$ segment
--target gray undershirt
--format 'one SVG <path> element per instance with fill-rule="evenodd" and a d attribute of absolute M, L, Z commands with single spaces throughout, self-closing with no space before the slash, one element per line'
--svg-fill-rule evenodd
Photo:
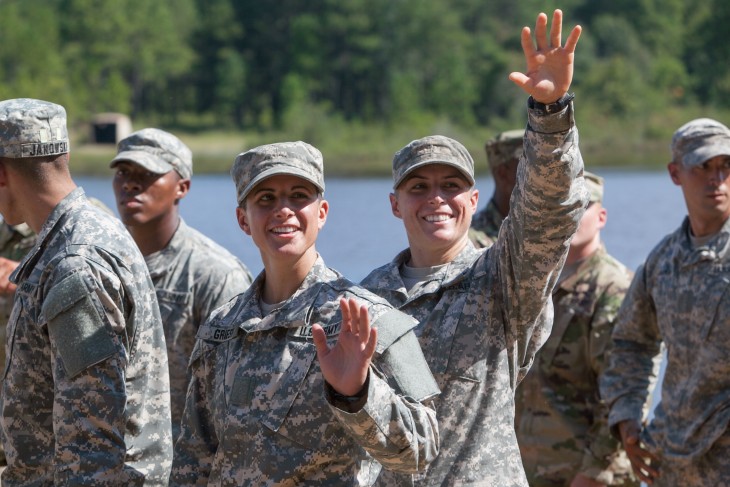
<path fill-rule="evenodd" d="M 409 293 L 417 284 L 436 278 L 439 274 L 443 273 L 449 264 L 449 263 L 431 267 L 411 267 L 404 264 L 399 268 L 399 272 L 405 286 L 405 287 Z"/>

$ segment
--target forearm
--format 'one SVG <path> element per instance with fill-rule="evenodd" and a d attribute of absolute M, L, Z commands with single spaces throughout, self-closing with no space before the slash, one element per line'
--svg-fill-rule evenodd
<path fill-rule="evenodd" d="M 329 401 L 333 413 L 352 437 L 380 463 L 387 469 L 407 473 L 414 473 L 422 470 L 438 455 L 439 443 L 439 434 L 435 411 L 425 404 L 408 399 L 398 394 L 381 378 L 371 370 L 368 386 L 366 402 L 361 409 L 352 414 L 336 407 Z"/>

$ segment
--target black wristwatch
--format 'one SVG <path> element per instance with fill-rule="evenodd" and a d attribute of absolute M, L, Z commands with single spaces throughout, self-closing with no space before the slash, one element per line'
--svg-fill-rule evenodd
<path fill-rule="evenodd" d="M 563 97 L 552 103 L 546 104 L 535 101 L 531 95 L 528 99 L 528 107 L 539 111 L 545 114 L 554 114 L 564 110 L 575 97 L 575 94 L 567 93 Z"/>

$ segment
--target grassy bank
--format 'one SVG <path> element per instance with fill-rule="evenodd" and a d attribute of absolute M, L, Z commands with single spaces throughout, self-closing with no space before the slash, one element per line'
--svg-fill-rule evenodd
<path fill-rule="evenodd" d="M 287 131 L 245 132 L 214 130 L 194 130 L 171 127 L 163 127 L 179 136 L 193 150 L 195 173 L 228 173 L 235 156 L 246 149 L 262 144 L 286 140 L 304 140 L 318 147 L 324 154 L 326 171 L 328 176 L 381 176 L 390 174 L 390 165 L 393 153 L 411 140 L 430 134 L 443 134 L 462 141 L 474 158 L 477 172 L 484 175 L 488 170 L 483 147 L 485 141 L 501 130 L 521 126 L 507 122 L 498 123 L 495 127 L 461 127 L 442 119 L 418 119 L 390 125 L 367 125 L 359 123 L 347 123 L 320 116 L 290 126 Z M 726 122 L 730 121 L 730 113 L 703 109 L 671 109 L 625 120 L 620 120 L 601 117 L 599 111 L 582 106 L 576 113 L 580 130 L 580 146 L 587 168 L 615 167 L 643 169 L 650 168 L 663 168 L 669 160 L 669 146 L 673 131 L 683 123 L 693 118 L 707 116 Z M 109 175 L 108 162 L 116 153 L 113 145 L 76 144 L 72 137 L 72 169 L 76 174 Z M 135 128 L 142 128 L 144 124 L 135 122 Z"/>

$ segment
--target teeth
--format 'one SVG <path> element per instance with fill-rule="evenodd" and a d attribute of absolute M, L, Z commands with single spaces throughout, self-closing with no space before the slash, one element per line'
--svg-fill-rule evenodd
<path fill-rule="evenodd" d="M 428 215 L 425 217 L 426 221 L 431 222 L 440 222 L 447 221 L 450 217 L 451 216 L 440 214 L 436 215 Z"/>
<path fill-rule="evenodd" d="M 286 226 L 282 227 L 277 227 L 273 229 L 272 228 L 272 232 L 277 233 L 288 233 L 296 231 L 296 228 L 292 226 Z"/>

